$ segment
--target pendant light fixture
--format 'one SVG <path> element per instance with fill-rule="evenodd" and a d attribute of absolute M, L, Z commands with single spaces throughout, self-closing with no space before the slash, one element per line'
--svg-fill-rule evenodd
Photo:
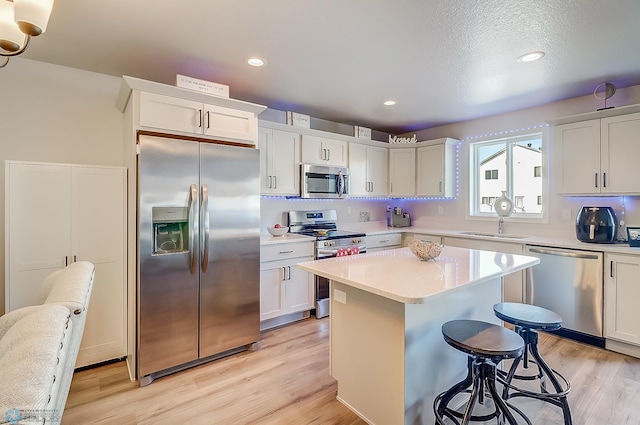
<path fill-rule="evenodd" d="M 5 57 L 4 62 L 0 63 L 0 68 L 6 66 L 10 57 L 18 55 L 24 52 L 28 46 L 31 38 L 39 35 L 45 32 L 53 6 L 54 0 L 0 0 L 0 56 Z"/>

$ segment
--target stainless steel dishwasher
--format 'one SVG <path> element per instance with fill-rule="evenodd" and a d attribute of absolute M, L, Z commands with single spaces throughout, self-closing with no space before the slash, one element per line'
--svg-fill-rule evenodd
<path fill-rule="evenodd" d="M 534 256 L 540 258 L 540 264 L 528 269 L 526 275 L 526 292 L 525 299 L 527 303 L 539 306 L 554 311 L 563 318 L 563 328 L 552 333 L 604 348 L 603 327 L 603 253 L 560 248 L 552 248 L 540 246 L 527 246 L 525 255 Z"/>

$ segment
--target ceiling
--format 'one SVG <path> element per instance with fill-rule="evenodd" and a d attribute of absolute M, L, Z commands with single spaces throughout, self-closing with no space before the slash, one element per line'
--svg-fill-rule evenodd
<path fill-rule="evenodd" d="M 620 88 L 640 84 L 640 1 L 636 0 L 438 0 L 334 0 L 312 1 L 286 0 L 192 0 L 171 1 L 141 0 L 59 0 L 55 4 L 46 34 L 34 39 L 23 57 L 115 76 L 127 75 L 175 85 L 176 73 L 229 85 L 231 97 L 342 123 L 363 126 L 396 134 L 521 109 L 573 97 L 591 94 L 599 82 L 608 81 Z M 547 54 L 537 62 L 521 63 L 515 60 L 526 52 L 541 50 Z M 246 62 L 251 55 L 265 58 L 268 64 L 260 69 L 248 66 Z M 382 106 L 388 98 L 398 101 L 394 107 Z"/>

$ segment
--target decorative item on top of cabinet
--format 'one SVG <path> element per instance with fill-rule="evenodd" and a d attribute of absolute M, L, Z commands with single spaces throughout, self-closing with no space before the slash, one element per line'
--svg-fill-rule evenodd
<path fill-rule="evenodd" d="M 413 197 L 416 193 L 416 148 L 399 148 L 389 150 L 389 187 L 388 194 L 392 197 Z"/>
<path fill-rule="evenodd" d="M 384 147 L 371 146 L 364 144 L 351 142 L 349 145 L 349 167 L 350 189 L 350 195 L 366 197 L 375 196 L 385 196 L 387 193 L 387 186 L 388 174 L 387 170 L 388 154 L 388 149 Z"/>
<path fill-rule="evenodd" d="M 637 305 L 640 298 L 640 283 L 638 279 L 640 272 L 640 255 L 605 254 L 605 288 L 604 292 L 605 330 L 605 338 L 618 340 L 640 346 L 640 310 Z"/>
<path fill-rule="evenodd" d="M 261 194 L 267 195 L 300 196 L 300 134 L 296 133 L 265 128 L 259 128 L 258 135 L 260 153 L 261 179 Z"/>
<path fill-rule="evenodd" d="M 296 263 L 314 260 L 314 240 L 308 242 L 286 243 L 267 245 L 261 245 L 260 282 L 260 310 L 261 330 L 285 324 L 309 316 L 309 311 L 314 308 L 315 295 L 314 290 L 314 275 L 297 268 Z"/>
<path fill-rule="evenodd" d="M 314 136 L 306 134 L 302 136 L 302 163 L 309 164 L 331 165 L 347 167 L 347 143 L 343 141 Z"/>
<path fill-rule="evenodd" d="M 460 141 L 446 137 L 431 145 L 417 148 L 417 196 L 442 197 L 455 197 L 455 178 L 456 164 L 455 157 L 456 144 Z"/>
<path fill-rule="evenodd" d="M 637 165 L 637 159 L 640 155 L 640 113 L 636 113 L 555 125 L 554 130 L 554 139 L 556 148 L 555 175 L 559 183 L 558 193 L 568 195 L 613 195 L 640 194 L 640 169 Z"/>
<path fill-rule="evenodd" d="M 125 290 L 127 284 L 125 259 L 126 211 L 125 202 L 126 168 L 112 167 L 6 161 L 6 247 L 5 272 L 6 312 L 30 305 L 38 304 L 40 287 L 46 276 L 72 262 L 83 260 L 92 262 L 96 268 L 91 302 L 76 367 L 82 367 L 126 356 L 125 334 L 126 318 Z"/>

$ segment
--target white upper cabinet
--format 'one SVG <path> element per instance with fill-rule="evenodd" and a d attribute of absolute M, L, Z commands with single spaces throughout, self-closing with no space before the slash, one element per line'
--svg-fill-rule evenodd
<path fill-rule="evenodd" d="M 137 129 L 193 137 L 252 145 L 257 145 L 257 115 L 265 110 L 265 106 L 196 91 L 128 76 L 124 76 L 115 106 L 123 113 L 128 110 L 127 116 L 129 120 L 128 124 Z"/>
<path fill-rule="evenodd" d="M 425 146 L 417 149 L 417 196 L 445 197 L 453 197 L 455 188 L 455 146 L 457 140 L 446 138 L 442 143 L 438 143 L 431 146 Z"/>
<path fill-rule="evenodd" d="M 300 195 L 300 134 L 289 132 L 264 128 L 259 128 L 258 135 L 261 162 L 261 193 L 267 195 L 274 195 L 295 196 Z"/>
<path fill-rule="evenodd" d="M 140 111 L 140 126 L 223 138 L 255 143 L 257 136 L 257 118 L 254 113 L 198 102 L 153 93 L 141 92 L 140 97 L 141 106 Z"/>
<path fill-rule="evenodd" d="M 392 197 L 406 197 L 415 196 L 416 192 L 416 148 L 399 148 L 389 150 L 389 185 L 388 194 Z"/>
<path fill-rule="evenodd" d="M 640 169 L 637 165 L 637 159 L 640 154 L 640 113 L 630 114 L 558 125 L 554 129 L 554 145 L 556 145 L 556 176 L 559 180 L 558 193 L 570 195 L 625 194 L 640 194 Z"/>
<path fill-rule="evenodd" d="M 309 164 L 315 164 L 336 166 L 347 167 L 347 143 L 342 141 L 321 137 L 309 135 L 302 135 L 302 163 Z"/>
<path fill-rule="evenodd" d="M 384 147 L 379 147 L 356 143 L 349 143 L 349 168 L 350 190 L 352 196 L 385 196 L 387 193 L 387 186 L 388 174 L 387 170 L 388 154 L 388 149 Z"/>

